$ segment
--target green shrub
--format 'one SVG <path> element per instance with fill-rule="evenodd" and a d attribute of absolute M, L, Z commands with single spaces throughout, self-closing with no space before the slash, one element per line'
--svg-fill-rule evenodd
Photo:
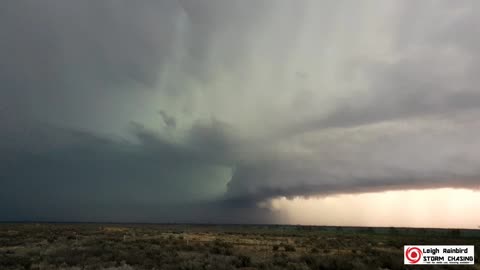
<path fill-rule="evenodd" d="M 233 265 L 237 267 L 238 268 L 243 267 L 247 267 L 251 266 L 251 258 L 245 255 L 238 255 L 234 261 L 233 260 Z"/>
<path fill-rule="evenodd" d="M 288 264 L 289 260 L 288 255 L 284 253 L 275 253 L 273 259 L 273 263 L 275 266 L 279 266 L 284 267 Z"/>
<path fill-rule="evenodd" d="M 288 245 L 284 245 L 284 247 L 285 251 L 290 252 L 295 252 L 296 250 L 294 246 L 292 245 L 286 244 Z"/>

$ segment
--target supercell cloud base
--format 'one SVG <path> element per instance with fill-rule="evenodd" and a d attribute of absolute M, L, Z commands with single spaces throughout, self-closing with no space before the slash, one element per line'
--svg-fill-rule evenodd
<path fill-rule="evenodd" d="M 480 168 L 480 83 L 478 75 L 480 71 L 480 4 L 476 1 L 313 1 L 221 1 L 217 0 L 107 1 L 17 1 L 4 1 L 0 15 L 0 220 L 274 223 L 294 223 L 373 226 L 472 227 L 480 225 L 479 217 L 465 218 L 479 204 Z M 426 203 L 451 196 L 456 197 L 444 221 L 433 217 L 415 221 L 419 211 L 405 209 L 401 219 L 391 217 L 408 198 Z M 366 219 L 351 212 L 359 203 L 372 219 Z M 325 203 L 332 199 L 343 211 L 330 211 Z M 376 208 L 377 200 L 393 202 L 381 209 Z M 302 208 L 318 213 L 308 218 Z M 385 219 L 375 217 L 375 213 L 384 213 Z"/>

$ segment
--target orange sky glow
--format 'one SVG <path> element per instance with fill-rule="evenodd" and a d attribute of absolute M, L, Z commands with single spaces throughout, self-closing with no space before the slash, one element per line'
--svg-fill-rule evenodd
<path fill-rule="evenodd" d="M 323 197 L 300 198 L 288 199 L 284 197 L 274 199 L 262 206 L 282 213 L 290 224 L 322 225 L 357 226 L 415 227 L 456 228 L 468 228 L 475 229 L 480 228 L 480 190 L 443 188 L 439 189 L 393 191 L 370 193 L 335 195 Z"/>

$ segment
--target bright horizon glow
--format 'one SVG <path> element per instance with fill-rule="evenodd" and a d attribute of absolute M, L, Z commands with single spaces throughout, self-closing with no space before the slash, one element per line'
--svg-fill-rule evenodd
<path fill-rule="evenodd" d="M 407 227 L 440 228 L 459 228 L 478 229 L 480 225 L 480 215 L 478 211 L 480 207 L 480 192 L 477 190 L 463 189 L 444 188 L 438 189 L 391 191 L 372 193 L 334 195 L 323 197 L 300 198 L 288 199 L 284 197 L 271 200 L 267 207 L 280 212 L 286 217 L 287 223 L 292 224 L 337 226 Z"/>

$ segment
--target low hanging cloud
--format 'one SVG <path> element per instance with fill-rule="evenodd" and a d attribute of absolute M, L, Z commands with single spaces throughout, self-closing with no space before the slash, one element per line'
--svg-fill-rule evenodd
<path fill-rule="evenodd" d="M 257 207 L 259 203 L 276 197 L 315 196 L 329 194 L 440 187 L 479 188 L 480 150 L 476 147 L 479 136 L 480 98 L 478 73 L 480 69 L 480 40 L 474 32 L 480 25 L 480 5 L 475 1 L 450 2 L 372 1 L 360 4 L 353 1 L 304 1 L 300 2 L 268 0 L 249 3 L 210 0 L 148 1 L 42 1 L 6 1 L 0 13 L 0 136 L 0 220 L 37 219 L 66 220 L 230 222 L 282 222 L 282 215 Z"/>
<path fill-rule="evenodd" d="M 228 151 L 221 143 L 214 145 L 201 136 L 195 136 L 196 140 L 181 144 L 174 143 L 136 124 L 131 129 L 138 142 L 131 142 L 119 139 L 101 137 L 87 132 L 61 129 L 53 127 L 40 127 L 13 135 L 18 145 L 10 144 L 2 145 L 0 172 L 3 187 L 0 192 L 1 202 L 0 212 L 4 220 L 49 220 L 53 219 L 85 221 L 115 221 L 119 220 L 141 222 L 237 222 L 241 219 L 250 222 L 275 220 L 275 216 L 262 208 L 252 211 L 245 217 L 245 207 L 234 207 L 236 213 L 224 214 L 233 209 L 217 202 L 222 200 L 232 173 L 231 167 L 226 163 Z M 202 126 L 192 130 L 192 136 L 201 128 L 222 136 L 221 126 Z M 207 151 L 202 148 L 205 143 L 215 147 L 215 151 Z M 2 138 L 8 138 L 7 134 L 2 133 Z"/>

